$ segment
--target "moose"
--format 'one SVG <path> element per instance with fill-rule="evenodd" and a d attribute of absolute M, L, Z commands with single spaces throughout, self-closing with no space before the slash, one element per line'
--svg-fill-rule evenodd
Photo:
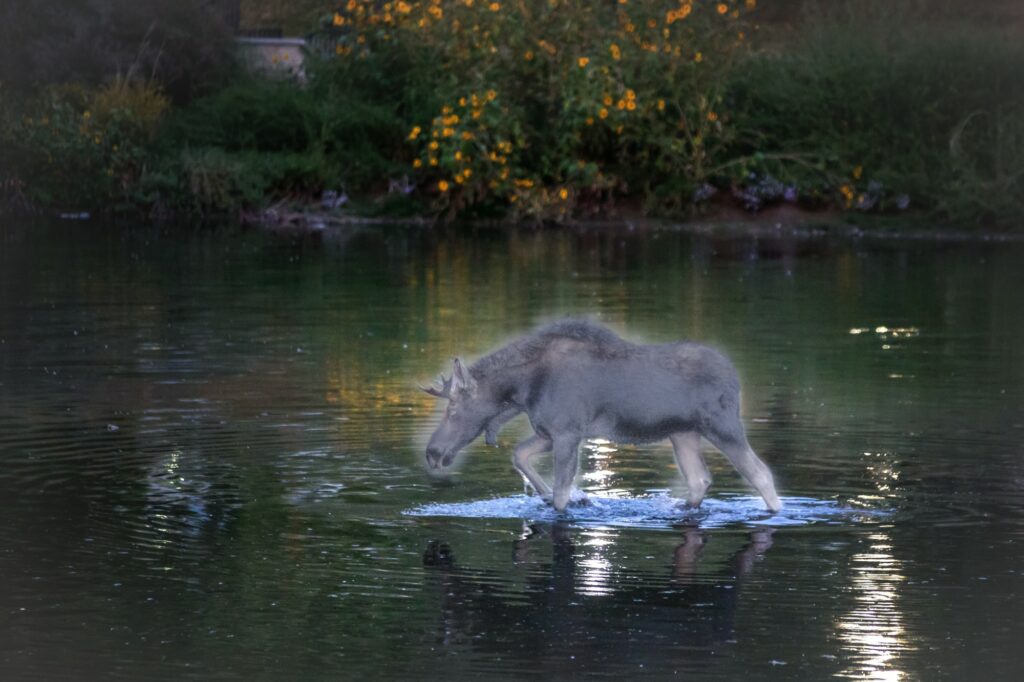
<path fill-rule="evenodd" d="M 569 319 L 548 324 L 492 352 L 467 367 L 456 357 L 450 378 L 442 375 L 440 387 L 421 388 L 431 395 L 448 401 L 447 408 L 426 449 L 426 463 L 433 469 L 450 466 L 458 453 L 484 432 L 487 444 L 496 445 L 500 427 L 517 415 L 525 412 L 535 433 L 514 447 L 513 464 L 540 496 L 562 513 L 569 504 L 579 459 L 579 446 L 587 438 L 602 438 L 616 443 L 641 444 L 670 439 L 678 468 L 687 482 L 687 505 L 698 508 L 712 479 L 699 447 L 702 436 L 718 448 L 775 513 L 782 508 L 770 470 L 748 444 L 739 413 L 739 379 L 728 358 L 712 348 L 691 341 L 654 345 L 630 343 L 606 328 L 590 321 Z M 530 458 L 546 452 L 553 452 L 553 486 L 549 486 L 532 467 Z"/>

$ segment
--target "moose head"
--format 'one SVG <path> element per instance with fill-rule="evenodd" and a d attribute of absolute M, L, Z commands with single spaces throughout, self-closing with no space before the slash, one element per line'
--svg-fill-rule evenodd
<path fill-rule="evenodd" d="M 439 387 L 420 388 L 430 395 L 449 401 L 441 422 L 431 437 L 426 450 L 426 461 L 432 469 L 450 466 L 458 453 L 481 434 L 495 414 L 501 411 L 501 405 L 495 403 L 488 391 L 482 389 L 470 372 L 459 359 L 455 357 L 451 376 L 447 378 L 441 375 Z"/>

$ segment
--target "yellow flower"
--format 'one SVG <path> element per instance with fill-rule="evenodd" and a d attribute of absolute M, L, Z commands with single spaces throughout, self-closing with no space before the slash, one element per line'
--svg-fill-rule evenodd
<path fill-rule="evenodd" d="M 497 12 L 501 10 L 501 4 L 497 2 L 494 2 L 490 3 L 489 8 L 492 12 Z"/>
<path fill-rule="evenodd" d="M 442 8 L 435 5 L 427 9 L 428 13 L 432 15 L 436 20 L 440 20 L 443 16 L 443 12 Z"/>
<path fill-rule="evenodd" d="M 613 102 L 613 101 L 610 95 L 606 94 L 605 94 L 602 101 L 605 106 L 611 106 Z"/>
<path fill-rule="evenodd" d="M 468 179 L 470 178 L 472 174 L 472 170 L 470 168 L 466 168 L 465 170 L 464 168 L 463 174 L 464 178 Z"/>
<path fill-rule="evenodd" d="M 468 131 L 463 131 L 461 135 L 461 138 L 466 141 L 470 141 L 474 138 L 474 134 L 472 132 Z"/>
<path fill-rule="evenodd" d="M 670 25 L 676 21 L 685 19 L 692 11 L 692 5 L 688 2 L 673 11 L 671 9 L 666 15 L 666 24 Z"/>
<path fill-rule="evenodd" d="M 442 131 L 442 136 L 445 137 L 450 137 L 454 135 L 454 129 L 450 127 L 445 127 Z"/>
<path fill-rule="evenodd" d="M 461 175 L 457 175 L 453 178 L 455 182 L 460 185 L 463 184 L 464 180 L 462 176 Z"/>
<path fill-rule="evenodd" d="M 626 3 L 627 5 L 629 0 L 618 0 L 618 4 L 625 5 Z"/>
<path fill-rule="evenodd" d="M 665 100 L 660 98 L 657 102 L 657 107 L 658 111 L 664 111 L 665 107 Z"/>
<path fill-rule="evenodd" d="M 627 110 L 632 111 L 636 109 L 636 104 L 635 100 L 629 100 L 626 105 Z"/>
<path fill-rule="evenodd" d="M 418 168 L 422 167 L 422 163 L 421 159 L 415 159 L 412 164 L 413 168 Z"/>
<path fill-rule="evenodd" d="M 626 99 L 629 100 L 634 100 L 636 99 L 636 95 L 635 91 L 631 89 L 627 89 L 626 94 Z"/>
<path fill-rule="evenodd" d="M 722 15 L 726 14 L 729 10 L 728 4 L 723 3 L 719 3 L 716 8 L 718 13 Z"/>
<path fill-rule="evenodd" d="M 756 0 L 745 0 L 745 4 L 748 9 L 754 9 L 756 6 Z"/>
<path fill-rule="evenodd" d="M 621 51 L 617 44 L 612 43 L 609 48 L 611 55 L 614 60 L 619 60 L 621 56 Z"/>
<path fill-rule="evenodd" d="M 459 105 L 463 107 L 465 107 L 467 102 L 466 98 L 462 96 L 459 100 Z"/>
<path fill-rule="evenodd" d="M 431 157 L 428 162 L 431 167 L 436 167 L 438 164 L 438 159 L 436 158 Z"/>
<path fill-rule="evenodd" d="M 561 188 L 559 191 L 559 197 L 563 200 L 567 200 L 569 196 L 569 191 L 565 188 Z"/>
<path fill-rule="evenodd" d="M 853 170 L 852 174 L 855 179 L 860 179 L 862 175 L 863 171 L 863 167 L 861 165 L 857 165 Z"/>
<path fill-rule="evenodd" d="M 627 104 L 626 100 L 622 99 L 620 99 L 617 103 L 617 107 L 621 110 L 625 109 Z"/>
<path fill-rule="evenodd" d="M 439 146 L 438 142 L 436 140 L 432 140 L 428 145 L 430 150 L 437 150 Z"/>
<path fill-rule="evenodd" d="M 609 113 L 608 109 L 606 108 L 601 108 L 598 113 L 599 117 L 603 120 L 607 118 Z"/>
<path fill-rule="evenodd" d="M 585 57 L 580 57 L 578 60 L 578 65 L 580 68 L 584 68 L 588 65 L 589 61 L 589 58 Z"/>
<path fill-rule="evenodd" d="M 410 13 L 412 8 L 408 3 L 403 1 L 399 1 L 395 6 L 396 11 L 400 14 L 406 14 Z"/>
<path fill-rule="evenodd" d="M 585 122 L 587 126 L 592 126 L 594 122 L 594 121 L 593 117 L 588 117 Z"/>
<path fill-rule="evenodd" d="M 83 112 L 82 116 L 85 120 L 89 120 L 91 117 L 91 112 L 87 110 Z"/>
<path fill-rule="evenodd" d="M 495 90 L 492 89 L 487 91 L 486 96 L 486 97 L 488 101 L 492 101 L 497 98 L 497 94 Z"/>
<path fill-rule="evenodd" d="M 335 12 L 333 16 L 333 22 L 332 22 L 334 26 L 340 26 L 344 25 L 345 21 L 344 17 L 340 13 Z"/>
<path fill-rule="evenodd" d="M 456 151 L 454 155 L 455 160 L 458 161 L 462 160 L 463 156 L 462 152 L 460 151 Z"/>
<path fill-rule="evenodd" d="M 410 132 L 407 140 L 413 140 L 417 138 L 421 132 L 420 126 L 414 126 Z"/>
<path fill-rule="evenodd" d="M 703 58 L 702 52 L 696 52 L 694 56 L 694 61 L 698 63 L 702 62 Z"/>
<path fill-rule="evenodd" d="M 531 50 L 527 50 L 524 54 L 524 60 L 527 61 L 532 61 L 534 58 L 534 52 Z"/>
<path fill-rule="evenodd" d="M 635 31 L 635 26 L 632 22 L 628 22 L 625 26 L 625 29 L 627 33 L 631 33 Z"/>
<path fill-rule="evenodd" d="M 437 186 L 439 191 L 443 193 L 448 191 L 449 187 L 449 183 L 444 180 L 439 181 Z"/>

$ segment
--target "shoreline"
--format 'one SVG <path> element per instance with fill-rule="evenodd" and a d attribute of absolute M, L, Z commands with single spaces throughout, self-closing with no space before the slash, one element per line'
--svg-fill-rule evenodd
<path fill-rule="evenodd" d="M 843 212 L 835 209 L 810 210 L 790 205 L 778 205 L 751 214 L 732 206 L 718 206 L 704 215 L 680 220 L 662 219 L 624 213 L 614 218 L 574 219 L 562 221 L 517 221 L 498 219 L 461 220 L 448 223 L 425 216 L 366 216 L 335 211 L 319 211 L 280 213 L 272 209 L 242 216 L 243 224 L 274 231 L 317 232 L 329 229 L 381 226 L 414 226 L 451 229 L 470 228 L 505 229 L 566 229 L 582 231 L 679 232 L 712 237 L 741 238 L 785 238 L 801 240 L 825 239 L 906 241 L 1010 243 L 1024 243 L 1024 233 L 996 231 L 986 229 L 970 230 L 948 227 L 923 228 L 919 218 L 908 219 L 905 226 L 892 225 L 899 217 L 891 215 L 864 216 L 866 224 L 860 225 L 850 221 Z"/>

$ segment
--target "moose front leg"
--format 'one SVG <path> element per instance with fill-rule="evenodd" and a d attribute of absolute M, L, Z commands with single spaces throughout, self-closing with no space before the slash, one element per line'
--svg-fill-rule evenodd
<path fill-rule="evenodd" d="M 543 499 L 551 501 L 552 490 L 533 468 L 529 459 L 535 455 L 550 451 L 552 447 L 551 441 L 536 435 L 534 435 L 520 442 L 514 449 L 513 460 L 514 467 L 523 475 Z"/>
<path fill-rule="evenodd" d="M 686 481 L 688 489 L 687 504 L 692 508 L 699 507 L 706 491 L 712 482 L 712 477 L 700 452 L 700 435 L 695 431 L 674 434 L 670 437 L 677 465 Z"/>
<path fill-rule="evenodd" d="M 560 512 L 564 511 L 572 497 L 572 487 L 578 468 L 580 439 L 576 438 L 562 438 L 554 441 L 553 448 L 554 471 L 553 504 L 556 510 Z"/>

